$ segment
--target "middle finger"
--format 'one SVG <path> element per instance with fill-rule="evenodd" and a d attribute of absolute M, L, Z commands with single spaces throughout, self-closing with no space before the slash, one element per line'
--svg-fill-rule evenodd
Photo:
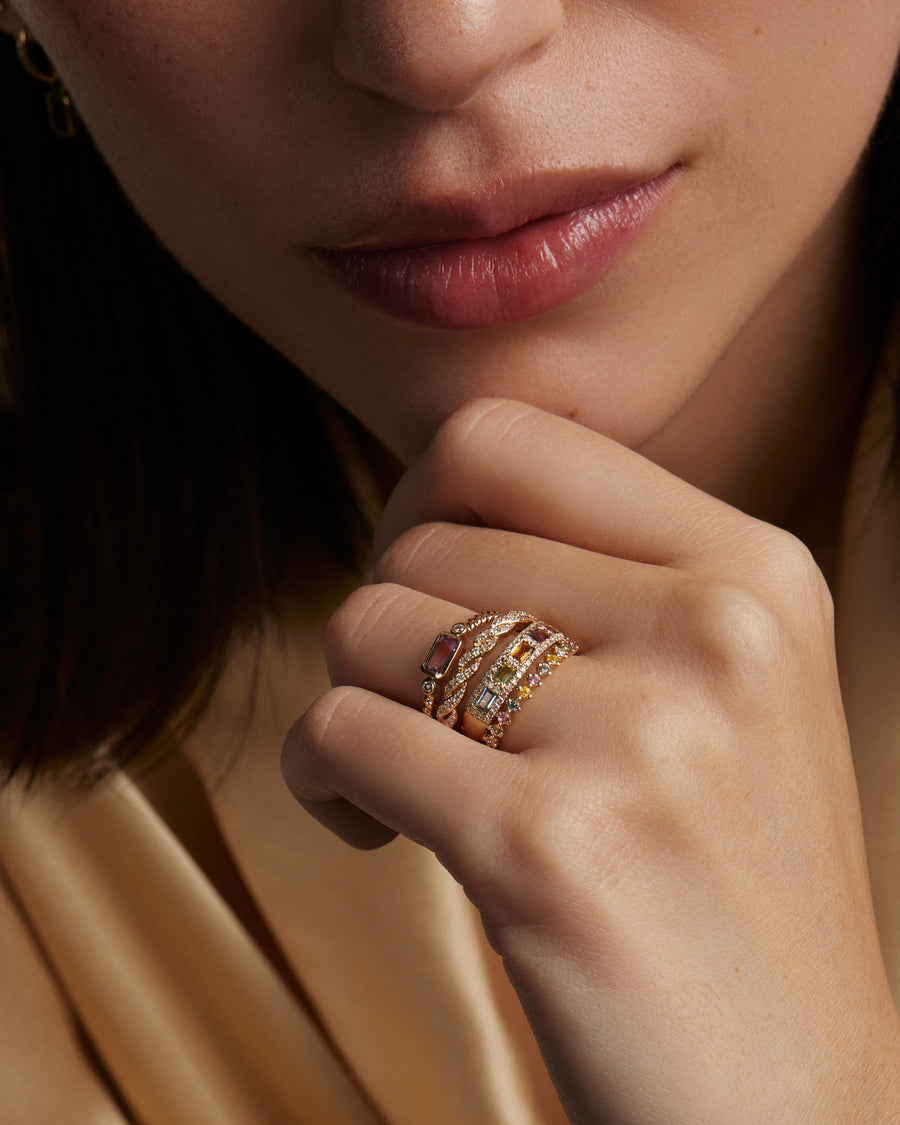
<path fill-rule="evenodd" d="M 661 589 L 674 583 L 681 573 L 673 568 L 621 559 L 539 537 L 484 527 L 438 523 L 419 526 L 405 533 L 387 549 L 375 568 L 376 581 L 402 585 L 462 606 L 474 606 L 477 610 L 523 608 L 574 637 L 584 651 L 595 638 L 602 638 L 607 645 L 622 643 L 644 632 L 654 618 Z"/>

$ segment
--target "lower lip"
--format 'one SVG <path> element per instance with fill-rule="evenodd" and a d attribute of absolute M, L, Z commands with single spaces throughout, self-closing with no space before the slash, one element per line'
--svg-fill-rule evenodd
<path fill-rule="evenodd" d="M 450 329 L 492 328 L 531 317 L 563 305 L 601 279 L 644 230 L 670 196 L 676 172 L 672 170 L 584 208 L 535 220 L 496 237 L 452 241 L 414 248 L 337 251 L 319 250 L 317 255 L 333 279 L 362 302 L 399 318 L 426 326 Z"/>

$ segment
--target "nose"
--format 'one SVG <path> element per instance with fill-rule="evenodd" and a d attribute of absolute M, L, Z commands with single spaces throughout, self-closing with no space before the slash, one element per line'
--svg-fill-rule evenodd
<path fill-rule="evenodd" d="M 334 57 L 338 73 L 352 85 L 416 109 L 431 112 L 446 111 L 468 103 L 492 76 L 518 62 L 539 56 L 563 21 L 562 0 L 339 0 Z"/>

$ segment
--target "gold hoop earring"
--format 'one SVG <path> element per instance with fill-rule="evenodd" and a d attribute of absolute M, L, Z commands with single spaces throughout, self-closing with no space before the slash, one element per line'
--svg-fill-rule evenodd
<path fill-rule="evenodd" d="M 41 48 L 31 36 L 27 27 L 23 25 L 18 35 L 16 46 L 18 59 L 24 70 L 33 78 L 48 86 L 45 99 L 49 123 L 54 134 L 62 139 L 71 139 L 78 133 L 78 118 L 72 100 L 57 71 Z"/>

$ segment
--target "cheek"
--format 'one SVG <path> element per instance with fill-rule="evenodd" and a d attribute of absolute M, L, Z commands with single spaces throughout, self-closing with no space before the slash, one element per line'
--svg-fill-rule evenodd
<path fill-rule="evenodd" d="M 900 42 L 900 5 L 894 0 L 786 0 L 777 2 L 749 3 L 743 38 L 732 45 L 730 57 L 734 81 L 743 91 L 747 109 L 745 122 L 735 121 L 764 150 L 767 143 L 774 150 L 780 143 L 793 149 L 799 158 L 823 159 L 827 165 L 841 161 L 849 147 L 859 156 L 892 76 Z"/>
<path fill-rule="evenodd" d="M 264 181 L 272 154 L 284 149 L 283 127 L 302 65 L 302 45 L 315 38 L 306 3 L 285 3 L 275 0 L 252 5 L 225 0 L 23 0 L 23 15 L 57 64 L 92 135 L 141 211 L 153 225 L 166 229 L 173 209 L 192 199 L 202 208 L 213 194 L 247 213 L 260 205 L 253 188 Z"/>
<path fill-rule="evenodd" d="M 640 6 L 651 23 L 670 32 L 673 43 L 684 45 L 718 77 L 708 92 L 717 102 L 725 144 L 758 144 L 764 161 L 766 152 L 789 144 L 799 157 L 821 155 L 829 164 L 842 157 L 848 144 L 861 151 L 894 69 L 900 47 L 900 3 L 896 0 L 649 0 Z M 704 108 L 714 114 L 717 108 L 709 101 Z M 673 60 L 678 63 L 678 48 L 673 50 Z M 682 69 L 682 77 L 689 75 L 690 67 Z"/>
<path fill-rule="evenodd" d="M 858 166 L 894 72 L 900 40 L 900 4 L 895 0 L 751 0 L 739 3 L 697 3 L 663 2 L 659 8 L 691 12 L 691 28 L 684 31 L 716 70 L 706 92 L 719 100 L 711 118 L 720 124 L 699 151 L 696 170 L 704 175 L 710 237 L 741 252 L 722 262 L 719 279 L 724 289 L 741 295 L 746 277 L 764 287 L 774 284 L 828 218 Z"/>
<path fill-rule="evenodd" d="M 573 106 L 582 106 L 585 130 L 605 156 L 651 148 L 696 153 L 697 192 L 679 225 L 666 228 L 668 239 L 679 244 L 644 286 L 609 295 L 610 316 L 592 321 L 582 352 L 590 355 L 611 336 L 613 367 L 633 364 L 667 325 L 693 374 L 736 331 L 830 207 L 855 165 L 890 77 L 900 32 L 898 0 L 640 0 L 630 4 L 565 0 L 573 20 L 553 74 L 543 71 L 543 85 L 523 86 L 521 110 L 513 100 L 501 123 L 513 132 L 543 109 L 553 111 L 553 129 L 539 155 L 591 154 L 572 133 Z M 354 200 L 353 176 L 371 178 L 383 137 L 394 143 L 380 115 L 369 129 L 331 69 L 329 38 L 338 0 L 47 0 L 19 0 L 19 9 L 57 63 L 88 126 L 140 212 L 182 261 L 225 302 L 304 367 L 369 371 L 372 346 L 345 359 L 349 336 L 342 310 L 290 256 L 336 197 Z M 376 340 L 380 353 L 413 367 L 418 353 L 393 327 Z M 682 339 L 695 320 L 712 341 L 703 353 Z M 309 356 L 300 322 L 324 325 Z M 465 370 L 496 366 L 481 345 Z M 704 289 L 693 275 L 712 279 Z"/>
<path fill-rule="evenodd" d="M 276 208 L 282 216 L 321 204 L 322 184 L 313 185 L 303 163 L 310 151 L 326 152 L 335 146 L 334 94 L 328 38 L 338 4 L 321 0 L 218 0 L 19 0 L 22 14 L 55 60 L 95 138 L 141 209 L 147 186 L 168 175 L 175 194 L 215 191 L 246 214 Z M 755 144 L 757 162 L 776 165 L 792 147 L 795 166 L 845 159 L 846 146 L 861 147 L 893 65 L 900 33 L 900 3 L 889 0 L 643 0 L 626 20 L 633 28 L 644 26 L 645 45 L 662 37 L 672 44 L 668 56 L 658 59 L 652 83 L 673 86 L 673 99 L 691 88 L 695 62 L 714 79 L 707 89 L 692 91 L 695 114 L 721 116 L 724 148 L 745 151 Z M 618 23 L 605 4 L 597 4 L 588 21 L 599 45 Z M 581 55 L 576 62 L 581 71 L 594 70 L 598 60 Z"/>

